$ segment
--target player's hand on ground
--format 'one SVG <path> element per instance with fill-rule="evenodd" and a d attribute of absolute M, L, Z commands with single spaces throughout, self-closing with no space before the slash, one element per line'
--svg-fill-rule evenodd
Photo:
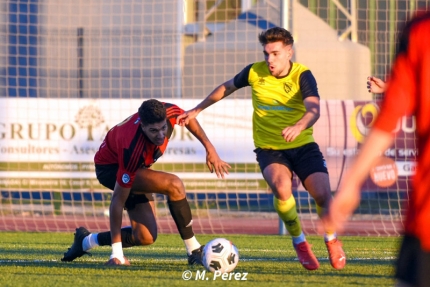
<path fill-rule="evenodd" d="M 198 113 L 197 111 L 193 109 L 185 112 L 177 117 L 177 124 L 181 126 L 184 126 L 189 124 L 189 121 L 197 117 Z"/>
<path fill-rule="evenodd" d="M 382 80 L 378 78 L 371 76 L 370 75 L 367 79 L 367 88 L 369 93 L 373 93 L 377 94 L 384 93 L 386 89 L 386 83 Z"/>
<path fill-rule="evenodd" d="M 322 219 L 323 226 L 325 231 L 335 231 L 340 232 L 344 230 L 345 225 L 350 217 L 358 206 L 359 205 L 361 196 L 360 185 L 355 184 L 351 183 L 344 183 L 344 186 L 340 187 L 334 196 L 327 213 Z"/>
<path fill-rule="evenodd" d="M 121 260 L 115 257 L 109 259 L 105 264 L 107 266 L 122 266 L 122 265 L 126 266 L 130 266 L 130 263 L 126 257 L 124 255 L 123 260 L 124 258 L 124 263 L 121 262 Z"/>
<path fill-rule="evenodd" d="M 208 167 L 211 172 L 211 173 L 215 172 L 218 178 L 224 178 L 224 175 L 229 173 L 228 170 L 232 167 L 227 163 L 225 162 L 220 158 L 215 150 L 211 151 L 207 151 L 206 162 Z"/>
<path fill-rule="evenodd" d="M 282 136 L 286 142 L 291 142 L 295 140 L 300 134 L 302 130 L 303 129 L 299 126 L 295 125 L 294 126 L 290 126 L 283 129 L 282 132 Z"/>

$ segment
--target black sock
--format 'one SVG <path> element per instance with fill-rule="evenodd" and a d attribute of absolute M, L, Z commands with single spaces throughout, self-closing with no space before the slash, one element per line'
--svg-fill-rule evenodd
<path fill-rule="evenodd" d="M 194 234 L 192 227 L 192 216 L 190 207 L 186 198 L 178 201 L 168 201 L 169 210 L 175 222 L 180 235 L 183 240 L 193 238 Z"/>
<path fill-rule="evenodd" d="M 126 227 L 121 229 L 121 231 L 122 247 L 125 248 L 132 247 L 136 245 L 134 242 L 132 235 L 132 228 L 130 227 Z M 111 235 L 110 231 L 106 231 L 108 232 L 104 232 L 98 233 L 97 238 L 99 245 L 102 246 L 111 245 Z"/>

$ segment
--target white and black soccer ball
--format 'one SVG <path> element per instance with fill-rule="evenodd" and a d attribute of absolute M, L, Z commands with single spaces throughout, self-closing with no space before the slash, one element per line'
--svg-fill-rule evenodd
<path fill-rule="evenodd" d="M 230 241 L 224 238 L 216 238 L 207 243 L 204 248 L 202 257 L 204 267 L 209 271 L 213 272 L 228 273 L 233 271 L 236 267 L 238 263 L 239 259 L 239 253 L 237 247 Z"/>

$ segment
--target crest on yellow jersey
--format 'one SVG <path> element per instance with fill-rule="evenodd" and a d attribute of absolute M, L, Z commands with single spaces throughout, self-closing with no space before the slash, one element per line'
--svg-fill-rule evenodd
<path fill-rule="evenodd" d="M 292 87 L 292 84 L 290 83 L 285 82 L 284 85 L 284 90 L 287 94 L 291 91 Z"/>
<path fill-rule="evenodd" d="M 262 77 L 261 76 L 258 80 L 258 85 L 265 85 L 265 79 Z"/>

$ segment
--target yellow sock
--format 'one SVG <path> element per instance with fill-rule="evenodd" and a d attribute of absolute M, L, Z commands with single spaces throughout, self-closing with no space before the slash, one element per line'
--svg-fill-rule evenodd
<path fill-rule="evenodd" d="M 329 241 L 335 238 L 336 238 L 336 232 L 333 230 L 325 230 L 325 234 L 324 235 L 325 241 Z M 316 210 L 319 217 L 322 218 L 325 213 L 326 209 L 325 208 L 320 206 L 317 203 L 316 206 Z"/>
<path fill-rule="evenodd" d="M 294 197 L 290 196 L 289 200 L 283 201 L 278 199 L 274 196 L 274 207 L 278 214 L 285 224 L 286 228 L 291 236 L 297 236 L 301 235 L 302 231 L 296 208 L 296 203 Z"/>
<path fill-rule="evenodd" d="M 317 204 L 316 205 L 316 211 L 320 219 L 321 218 L 322 218 L 324 214 L 326 209 L 322 207 Z"/>

